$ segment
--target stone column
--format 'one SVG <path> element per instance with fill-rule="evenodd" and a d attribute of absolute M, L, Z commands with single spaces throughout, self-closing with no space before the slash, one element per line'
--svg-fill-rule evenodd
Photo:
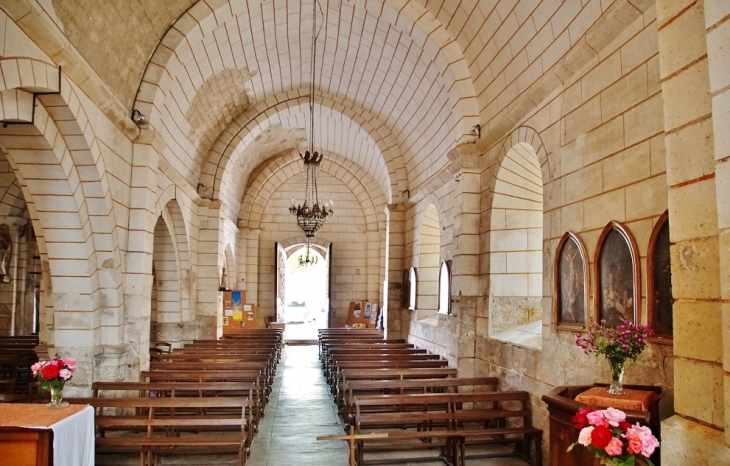
<path fill-rule="evenodd" d="M 474 375 L 477 305 L 479 294 L 479 262 L 480 188 L 480 160 L 473 144 L 464 144 L 452 150 L 448 156 L 457 175 L 454 179 L 454 210 L 453 241 L 455 248 L 452 263 L 452 288 L 451 292 L 452 306 L 452 315 L 449 319 L 450 342 L 449 355 L 456 360 L 460 376 L 470 377 Z"/>
<path fill-rule="evenodd" d="M 378 302 L 379 290 L 380 250 L 381 252 L 380 236 L 377 231 L 369 231 L 365 234 L 367 235 L 366 282 L 367 289 L 366 296 L 367 301 L 372 302 Z"/>
<path fill-rule="evenodd" d="M 723 394 L 723 380 L 727 375 L 723 368 L 721 278 L 719 265 L 720 249 L 718 223 L 718 202 L 712 104 L 705 18 L 705 0 L 657 0 L 659 54 L 664 110 L 669 213 L 674 304 L 674 379 L 676 415 L 662 422 L 662 463 L 666 466 L 730 463 L 730 454 L 724 435 L 726 398 Z M 720 2 L 724 8 L 728 2 Z"/>
<path fill-rule="evenodd" d="M 246 274 L 246 293 L 248 302 L 257 303 L 259 302 L 258 290 L 259 262 L 259 255 L 260 237 L 262 230 L 260 229 L 249 229 L 246 244 L 247 251 Z"/>
<path fill-rule="evenodd" d="M 724 404 L 725 436 L 725 444 L 730 446 L 730 370 L 730 3 L 726 0 L 705 0 L 705 21 L 709 71 L 710 90 L 712 101 L 712 119 L 714 139 L 715 181 L 716 182 L 720 257 L 720 275 L 721 279 L 722 313 L 721 327 L 723 332 Z M 725 453 L 729 454 L 726 446 Z M 730 463 L 725 457 L 725 462 Z"/>
<path fill-rule="evenodd" d="M 214 339 L 221 335 L 222 329 L 222 319 L 219 319 L 219 297 L 220 275 L 222 266 L 223 252 L 221 241 L 222 235 L 222 225 L 221 218 L 223 206 L 220 200 L 204 200 L 199 207 L 199 226 L 197 276 L 198 303 L 196 321 L 198 331 L 197 337 L 203 339 Z"/>
<path fill-rule="evenodd" d="M 387 220 L 386 237 L 386 244 L 387 252 L 386 256 L 387 264 L 386 278 L 388 285 L 388 301 L 385 315 L 383 320 L 387 338 L 401 338 L 405 337 L 402 326 L 402 319 L 403 309 L 401 305 L 401 295 L 409 290 L 401 290 L 404 267 L 404 251 L 405 207 L 400 204 L 388 204 L 385 211 Z"/>
<path fill-rule="evenodd" d="M 126 345 L 112 348 L 105 345 L 103 352 L 105 361 L 101 362 L 102 380 L 138 380 L 140 370 L 146 370 L 149 366 L 149 354 L 152 277 L 152 255 L 154 240 L 154 230 L 156 223 L 155 207 L 159 157 L 166 145 L 156 130 L 142 130 L 133 147 L 132 168 L 132 181 L 130 189 L 129 224 L 126 248 L 123 284 L 124 312 L 124 336 Z M 121 364 L 126 365 L 126 370 L 119 372 L 114 369 Z"/>

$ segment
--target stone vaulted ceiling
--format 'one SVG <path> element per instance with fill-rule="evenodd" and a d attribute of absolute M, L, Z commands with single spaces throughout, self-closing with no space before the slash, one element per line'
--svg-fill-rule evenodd
<path fill-rule="evenodd" d="M 310 81 L 313 0 L 210 0 L 192 1 L 120 0 L 53 0 L 54 13 L 60 26 L 90 64 L 128 107 L 141 108 L 167 143 L 166 159 L 193 187 L 205 177 L 204 165 L 215 165 L 219 181 L 224 170 L 242 171 L 226 164 L 244 163 L 248 174 L 254 167 L 235 154 L 251 153 L 236 144 L 234 156 L 224 159 L 212 149 L 217 144 L 227 146 L 241 128 L 258 134 L 267 128 L 256 128 L 257 121 L 240 122 L 228 132 L 226 127 L 248 108 L 262 109 L 262 103 L 280 102 L 293 96 L 305 97 Z M 332 105 L 337 118 L 325 113 L 320 138 L 329 147 L 348 151 L 342 155 L 368 170 L 386 193 L 424 182 L 447 164 L 445 154 L 463 136 L 465 124 L 462 109 L 463 86 L 456 86 L 450 63 L 459 57 L 445 54 L 441 47 L 452 42 L 441 23 L 422 5 L 423 1 L 391 1 L 320 0 L 321 10 L 316 13 L 321 29 L 317 50 L 317 93 Z M 282 124 L 281 138 L 289 141 L 301 139 L 307 108 L 296 116 L 291 111 L 273 124 Z M 443 15 L 449 8 L 426 5 Z"/>

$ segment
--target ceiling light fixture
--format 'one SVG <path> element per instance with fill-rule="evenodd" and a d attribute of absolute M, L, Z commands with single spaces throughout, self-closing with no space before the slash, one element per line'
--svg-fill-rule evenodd
<path fill-rule="evenodd" d="M 321 27 L 317 30 L 317 7 L 322 12 L 318 0 L 314 0 L 313 5 L 313 11 L 311 77 L 309 97 L 310 123 L 310 131 L 308 149 L 300 156 L 303 160 L 306 174 L 305 183 L 305 196 L 303 204 L 297 205 L 295 199 L 291 199 L 290 213 L 296 216 L 298 225 L 308 239 L 312 238 L 322 227 L 328 218 L 334 216 L 332 200 L 325 204 L 320 203 L 318 193 L 317 174 L 324 155 L 314 151 L 314 99 L 316 76 L 316 45 Z"/>

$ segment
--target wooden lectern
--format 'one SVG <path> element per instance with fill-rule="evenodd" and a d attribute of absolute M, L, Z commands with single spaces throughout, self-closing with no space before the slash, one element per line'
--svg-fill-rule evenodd
<path fill-rule="evenodd" d="M 569 445 L 577 441 L 579 432 L 573 425 L 571 419 L 580 409 L 604 409 L 609 406 L 594 406 L 576 401 L 576 397 L 590 389 L 604 385 L 597 384 L 593 386 L 560 386 L 543 396 L 542 400 L 547 404 L 549 413 L 549 458 L 548 465 L 553 466 L 599 466 L 600 464 L 587 449 L 579 445 L 574 448 L 571 452 L 567 452 Z M 637 422 L 650 427 L 655 436 L 659 438 L 659 424 L 658 406 L 661 387 L 624 385 L 624 389 L 653 392 L 657 396 L 652 396 L 648 409 L 644 411 L 621 409 L 627 413 L 627 422 L 633 424 Z M 660 466 L 659 459 L 659 451 L 657 450 L 651 459 L 656 466 Z M 620 406 L 612 406 L 620 409 Z"/>

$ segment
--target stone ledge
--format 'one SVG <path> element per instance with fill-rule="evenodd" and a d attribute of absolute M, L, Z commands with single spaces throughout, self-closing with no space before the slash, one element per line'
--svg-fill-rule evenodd
<path fill-rule="evenodd" d="M 662 466 L 714 466 L 724 464 L 730 464 L 730 447 L 725 442 L 725 436 L 723 432 L 684 418 L 679 415 L 675 415 L 663 421 L 661 425 L 662 438 L 660 443 Z"/>

